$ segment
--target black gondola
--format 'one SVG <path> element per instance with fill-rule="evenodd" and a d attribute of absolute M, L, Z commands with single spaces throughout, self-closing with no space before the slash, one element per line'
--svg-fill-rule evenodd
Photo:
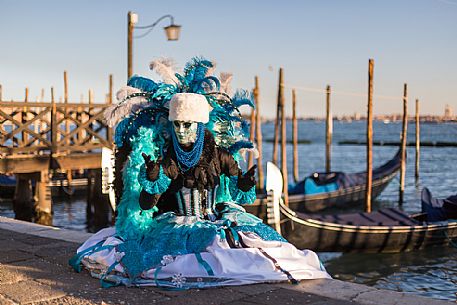
<path fill-rule="evenodd" d="M 306 181 L 306 179 L 299 183 L 293 188 L 296 190 L 289 190 L 289 206 L 292 210 L 302 212 L 318 212 L 330 208 L 340 208 L 353 207 L 364 202 L 366 191 L 366 172 L 352 173 L 348 174 L 341 172 L 334 172 L 330 173 L 316 173 L 307 178 L 312 179 L 312 183 L 325 188 L 325 185 L 336 185 L 337 189 L 333 191 L 325 192 L 314 194 L 300 194 L 299 189 L 303 188 Z M 393 158 L 381 166 L 373 169 L 372 192 L 373 201 L 383 191 L 396 175 L 400 168 L 401 160 L 401 150 L 398 151 Z M 245 206 L 246 210 L 262 218 L 266 218 L 266 212 L 265 205 L 263 200 L 267 195 L 258 195 L 258 199 L 254 204 Z"/>
<path fill-rule="evenodd" d="M 316 212 L 333 207 L 340 208 L 345 207 L 349 204 L 354 205 L 363 203 L 365 199 L 366 189 L 366 172 L 352 173 L 348 174 L 341 172 L 333 172 L 331 173 L 316 173 L 307 178 L 311 180 L 315 185 L 322 186 L 332 184 L 337 185 L 337 189 L 333 191 L 314 194 L 305 194 L 297 192 L 292 192 L 289 189 L 289 207 L 295 211 L 306 212 Z M 401 150 L 398 151 L 393 158 L 381 166 L 373 169 L 372 196 L 373 201 L 382 192 L 396 175 L 400 168 L 401 160 Z M 301 186 L 305 184 L 306 179 L 297 184 Z"/>
<path fill-rule="evenodd" d="M 360 213 L 333 215 L 309 215 L 295 211 L 281 204 L 280 209 L 284 228 L 283 233 L 288 240 L 299 248 L 305 248 L 323 252 L 398 252 L 415 250 L 431 246 L 453 244 L 457 243 L 457 196 L 453 196 L 446 199 L 434 199 L 426 187 L 422 192 L 422 213 L 414 215 L 408 215 L 395 208 L 382 209 L 372 213 Z"/>

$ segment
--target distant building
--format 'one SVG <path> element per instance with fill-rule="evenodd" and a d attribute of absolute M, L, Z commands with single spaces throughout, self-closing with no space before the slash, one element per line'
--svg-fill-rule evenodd
<path fill-rule="evenodd" d="M 446 119 L 450 119 L 454 117 L 452 116 L 454 116 L 452 107 L 450 105 L 446 104 L 445 107 L 444 114 L 444 118 Z"/>

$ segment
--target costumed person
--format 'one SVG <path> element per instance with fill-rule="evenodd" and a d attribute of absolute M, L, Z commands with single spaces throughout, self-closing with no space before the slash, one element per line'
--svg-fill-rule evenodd
<path fill-rule="evenodd" d="M 254 150 L 253 144 L 247 140 L 249 127 L 237 109 L 243 105 L 253 106 L 251 93 L 238 90 L 232 98 L 228 94 L 231 75 L 223 74 L 220 79 L 212 75 L 214 64 L 202 58 L 195 58 L 185 66 L 183 74 L 174 73 L 169 59 L 159 59 L 151 63 L 151 68 L 161 75 L 165 81 L 159 83 L 134 75 L 118 93 L 120 103 L 109 108 L 105 114 L 108 125 L 116 126 L 115 137 L 116 151 L 114 184 L 118 205 L 115 227 L 103 229 L 87 240 L 69 262 L 78 272 L 84 267 L 106 287 L 120 284 L 137 286 L 151 285 L 184 289 L 283 281 L 297 282 L 302 279 L 330 278 L 314 252 L 298 250 L 274 230 L 252 214 L 247 213 L 241 205 L 253 203 L 256 199 L 255 186 L 255 166 L 244 173 L 237 164 L 245 150 Z"/>

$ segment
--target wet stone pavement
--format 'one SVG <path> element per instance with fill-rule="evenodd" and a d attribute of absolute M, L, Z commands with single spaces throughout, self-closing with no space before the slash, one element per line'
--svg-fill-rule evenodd
<path fill-rule="evenodd" d="M 418 305 L 453 304 L 450 302 L 428 299 L 401 293 L 376 289 L 371 287 L 334 280 L 314 280 L 302 281 L 298 286 L 287 283 L 273 284 L 262 284 L 206 289 L 198 289 L 182 291 L 171 291 L 153 287 L 140 288 L 132 287 L 123 287 L 101 288 L 99 281 L 91 277 L 88 272 L 75 273 L 67 262 L 79 245 L 88 235 L 84 233 L 55 229 L 17 221 L 0 217 L 0 305 L 25 304 L 171 304 L 228 304 L 232 305 L 275 304 L 353 305 L 362 304 L 411 304 Z"/>

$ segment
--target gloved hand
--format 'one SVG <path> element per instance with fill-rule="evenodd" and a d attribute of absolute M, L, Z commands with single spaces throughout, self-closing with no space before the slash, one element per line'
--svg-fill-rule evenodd
<path fill-rule="evenodd" d="M 142 153 L 142 157 L 143 157 L 145 161 L 146 169 L 147 176 L 149 180 L 153 181 L 157 180 L 160 171 L 160 167 L 161 157 L 160 157 L 155 161 L 151 161 L 151 156 L 148 155 L 144 153 Z"/>
<path fill-rule="evenodd" d="M 240 171 L 240 173 L 238 177 L 237 185 L 240 190 L 244 192 L 246 192 L 250 190 L 256 184 L 255 177 L 255 171 L 257 167 L 257 165 L 253 165 L 243 176 Z"/>

